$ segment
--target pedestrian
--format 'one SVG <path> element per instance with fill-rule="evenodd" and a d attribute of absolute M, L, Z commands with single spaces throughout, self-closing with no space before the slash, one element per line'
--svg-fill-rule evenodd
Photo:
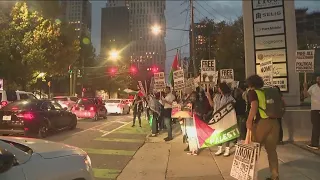
<path fill-rule="evenodd" d="M 160 96 L 160 93 L 155 94 L 157 95 L 150 95 L 149 98 L 149 107 L 153 117 L 151 126 L 152 128 L 152 135 L 150 136 L 155 137 L 158 133 L 159 132 L 158 125 L 158 118 L 160 114 L 160 108 L 161 108 L 159 100 Z"/>
<path fill-rule="evenodd" d="M 317 76 L 316 79 L 316 84 L 314 84 L 308 89 L 307 90 L 308 86 L 306 82 L 304 85 L 304 98 L 311 97 L 311 113 L 312 131 L 311 143 L 307 145 L 307 147 L 312 149 L 317 150 L 319 149 L 320 129 L 320 76 Z"/>
<path fill-rule="evenodd" d="M 132 127 L 136 126 L 135 125 L 136 118 L 138 118 L 139 122 L 139 126 L 141 127 L 141 114 L 143 110 L 143 103 L 141 97 L 137 95 L 134 101 L 133 102 L 133 122 Z"/>
<path fill-rule="evenodd" d="M 248 95 L 248 101 L 250 105 L 250 109 L 246 124 L 248 130 L 252 130 L 253 140 L 255 142 L 260 143 L 260 145 L 264 145 L 268 156 L 269 166 L 271 173 L 271 177 L 265 180 L 279 180 L 278 159 L 276 149 L 279 137 L 279 125 L 278 120 L 273 118 L 269 118 L 264 110 L 266 106 L 266 102 L 265 95 L 261 89 L 264 85 L 263 79 L 257 75 L 253 75 L 248 77 L 246 81 L 249 88 Z"/>
<path fill-rule="evenodd" d="M 160 115 L 158 119 L 159 123 L 159 131 L 161 131 L 167 128 L 165 128 L 165 127 L 163 115 L 164 111 L 164 106 L 162 101 L 160 100 L 163 99 L 165 97 L 165 93 L 164 92 L 160 92 L 160 99 L 159 97 L 160 101 L 159 99 L 160 105 Z"/>
<path fill-rule="evenodd" d="M 238 129 L 240 133 L 239 140 L 245 140 L 246 136 L 247 129 L 246 126 L 246 122 L 247 118 L 246 113 L 246 102 L 243 98 L 242 95 L 246 89 L 244 85 L 240 85 L 238 89 L 237 87 L 234 91 L 234 97 L 236 102 L 235 103 L 235 108 L 237 119 Z"/>
<path fill-rule="evenodd" d="M 279 139 L 278 144 L 283 145 L 283 132 L 282 121 L 283 117 L 277 119 L 279 124 Z M 278 90 L 280 94 L 284 105 L 285 105 L 285 102 L 281 91 L 279 87 L 280 86 L 275 86 Z"/>
<path fill-rule="evenodd" d="M 172 93 L 170 87 L 167 86 L 166 89 L 166 96 L 161 100 L 164 107 L 163 112 L 164 123 L 167 129 L 168 135 L 166 138 L 163 139 L 166 141 L 171 141 L 173 139 L 172 132 L 172 120 L 171 116 L 172 110 L 172 104 L 175 99 L 175 97 Z"/>
<path fill-rule="evenodd" d="M 215 95 L 213 99 L 212 98 L 210 94 L 211 93 L 207 93 L 207 98 L 210 104 L 214 111 L 213 113 L 218 110 L 223 106 L 229 103 L 230 102 L 235 102 L 235 100 L 232 96 L 231 92 L 231 88 L 224 82 L 223 82 L 218 85 L 218 93 L 216 94 Z M 218 156 L 222 154 L 226 157 L 230 155 L 230 141 L 229 141 L 225 143 L 224 144 L 225 146 L 225 150 L 222 149 L 223 144 L 221 144 L 218 147 L 218 151 L 214 154 Z"/>

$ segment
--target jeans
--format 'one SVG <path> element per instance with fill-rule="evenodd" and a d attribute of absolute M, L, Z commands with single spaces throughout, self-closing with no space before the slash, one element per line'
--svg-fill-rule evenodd
<path fill-rule="evenodd" d="M 319 146 L 320 132 L 320 110 L 312 110 L 311 113 L 312 130 L 311 145 L 317 147 Z"/>
<path fill-rule="evenodd" d="M 158 133 L 158 114 L 154 112 L 153 112 L 152 127 L 152 134 L 154 134 Z"/>
<path fill-rule="evenodd" d="M 247 119 L 245 115 L 237 115 L 237 121 L 238 129 L 240 133 L 240 135 L 239 139 L 241 140 L 245 140 L 247 131 L 246 125 L 246 121 Z"/>
<path fill-rule="evenodd" d="M 134 112 L 133 115 L 133 125 L 135 125 L 136 118 L 138 117 L 140 127 L 141 125 L 141 112 Z"/>
<path fill-rule="evenodd" d="M 172 126 L 171 113 L 172 109 L 171 108 L 169 109 L 164 109 L 163 117 L 165 126 L 166 126 L 168 134 L 168 138 L 172 139 L 173 135 L 172 137 Z"/>

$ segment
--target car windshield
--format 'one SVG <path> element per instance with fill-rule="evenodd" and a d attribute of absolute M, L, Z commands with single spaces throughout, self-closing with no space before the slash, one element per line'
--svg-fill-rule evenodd
<path fill-rule="evenodd" d="M 8 104 L 8 105 L 3 107 L 2 110 L 6 111 L 17 110 L 21 110 L 25 111 L 27 110 L 31 110 L 35 108 L 36 108 L 36 103 L 31 101 L 25 100 L 20 100 L 22 101 L 18 101 Z"/>
<path fill-rule="evenodd" d="M 15 142 L 4 140 L 0 140 L 1 141 L 2 141 L 11 145 L 17 148 L 22 151 L 31 155 L 33 154 L 33 150 L 29 147 Z"/>
<path fill-rule="evenodd" d="M 53 100 L 60 101 L 68 101 L 68 98 L 64 97 L 54 97 Z"/>
<path fill-rule="evenodd" d="M 86 106 L 87 105 L 91 105 L 95 103 L 90 99 L 79 99 L 77 103 L 79 105 L 85 105 Z"/>
<path fill-rule="evenodd" d="M 106 103 L 120 103 L 121 100 L 106 100 Z"/>

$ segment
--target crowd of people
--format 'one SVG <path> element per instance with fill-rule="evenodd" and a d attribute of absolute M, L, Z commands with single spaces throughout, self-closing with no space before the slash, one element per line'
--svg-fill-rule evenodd
<path fill-rule="evenodd" d="M 170 142 L 173 138 L 172 131 L 172 124 L 176 124 L 177 120 L 171 118 L 172 106 L 174 102 L 187 106 L 188 104 L 192 104 L 192 113 L 196 114 L 202 121 L 207 122 L 211 115 L 221 107 L 232 101 L 236 112 L 238 128 L 240 135 L 237 140 L 245 140 L 248 129 L 253 132 L 253 141 L 265 146 L 268 156 L 269 164 L 272 175 L 270 180 L 274 180 L 279 179 L 278 164 L 278 159 L 276 150 L 276 146 L 283 143 L 282 118 L 273 119 L 268 117 L 261 107 L 265 107 L 266 104 L 262 89 L 264 85 L 263 79 L 257 75 L 252 75 L 244 82 L 240 82 L 238 87 L 232 89 L 228 84 L 223 82 L 213 87 L 208 86 L 204 87 L 199 86 L 192 92 L 183 94 L 172 91 L 171 87 L 166 87 L 165 92 L 161 92 L 150 94 L 146 97 L 142 98 L 137 96 L 134 102 L 133 109 L 134 118 L 132 126 L 135 126 L 135 120 L 137 116 L 141 127 L 141 115 L 145 103 L 147 116 L 152 115 L 153 119 L 152 124 L 152 136 L 156 136 L 163 130 L 167 130 L 167 137 L 163 139 Z M 308 90 L 305 85 L 304 92 L 305 96 L 312 96 L 312 120 L 313 126 L 312 141 L 309 148 L 317 148 L 319 145 L 319 98 L 320 77 L 317 77 L 317 83 Z M 219 145 L 215 155 L 219 156 L 221 155 L 226 156 L 230 155 L 230 141 Z M 190 154 L 197 155 L 198 151 L 194 151 Z M 179 119 L 180 124 L 183 126 L 184 121 Z M 185 151 L 190 151 L 189 144 Z M 184 136 L 184 143 L 188 139 Z M 280 89 L 277 87 L 280 93 Z"/>

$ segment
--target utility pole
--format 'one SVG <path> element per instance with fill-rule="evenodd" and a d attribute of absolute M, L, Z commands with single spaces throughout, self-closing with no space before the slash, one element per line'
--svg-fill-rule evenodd
<path fill-rule="evenodd" d="M 196 61 L 195 56 L 195 44 L 194 23 L 194 13 L 193 0 L 190 0 L 190 9 L 191 13 L 190 14 L 191 18 L 190 16 L 191 22 L 191 52 L 192 56 L 191 59 L 192 57 L 193 69 L 194 77 L 197 77 L 198 74 L 197 73 Z"/>
<path fill-rule="evenodd" d="M 84 79 L 85 81 L 84 72 L 84 59 L 82 56 L 82 71 L 80 75 L 81 75 L 82 80 L 81 83 L 82 81 L 81 86 L 82 84 L 81 89 L 81 97 L 84 97 L 84 91 L 83 93 L 84 85 Z"/>

